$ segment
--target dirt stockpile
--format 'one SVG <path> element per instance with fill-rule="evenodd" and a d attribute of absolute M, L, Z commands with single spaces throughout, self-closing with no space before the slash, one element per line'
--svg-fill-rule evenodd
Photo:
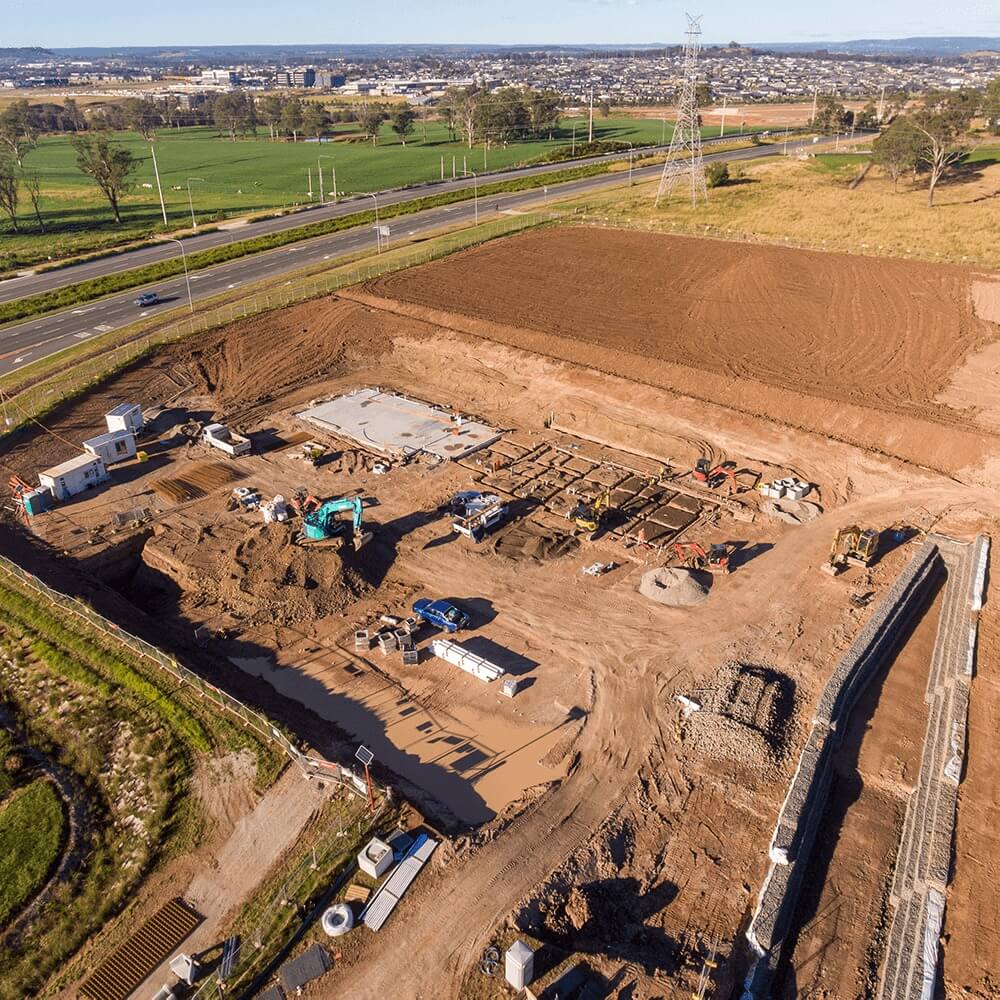
<path fill-rule="evenodd" d="M 156 578 L 148 575 L 148 569 L 168 576 L 196 601 L 217 604 L 254 624 L 292 625 L 338 612 L 371 589 L 360 574 L 341 558 L 341 553 L 329 547 L 302 546 L 293 541 L 298 528 L 287 524 L 258 525 L 247 528 L 239 523 L 233 527 L 207 527 L 193 533 L 185 529 L 163 531 L 147 543 L 142 557 L 146 566 L 142 582 L 156 584 Z"/>
<path fill-rule="evenodd" d="M 687 607 L 700 604 L 707 598 L 711 584 L 711 577 L 707 573 L 680 568 L 658 568 L 647 572 L 641 578 L 638 589 L 640 594 L 658 603 L 671 607 Z"/>
<path fill-rule="evenodd" d="M 971 283 L 982 276 L 958 267 L 623 231 L 568 227 L 540 231 L 501 241 L 373 282 L 368 289 L 377 296 L 503 325 L 579 341 L 616 351 L 666 361 L 838 401 L 916 411 L 934 408 L 933 399 L 968 352 L 996 338 L 997 327 L 976 316 L 971 305 Z"/>
<path fill-rule="evenodd" d="M 373 312 L 355 303 L 334 298 L 311 302 L 250 319 L 201 339 L 180 354 L 178 367 L 195 382 L 196 388 L 213 395 L 221 411 L 227 412 L 260 403 L 337 371 L 338 367 L 351 358 L 376 357 L 388 349 L 392 336 L 403 328 L 408 335 L 417 335 L 421 324 Z"/>

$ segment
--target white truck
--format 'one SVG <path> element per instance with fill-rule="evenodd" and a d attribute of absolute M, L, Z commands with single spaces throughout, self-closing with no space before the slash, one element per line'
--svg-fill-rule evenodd
<path fill-rule="evenodd" d="M 202 433 L 202 440 L 206 443 L 221 450 L 232 457 L 238 457 L 249 453 L 251 449 L 251 443 L 249 439 L 231 430 L 223 424 L 213 423 L 204 427 Z"/>

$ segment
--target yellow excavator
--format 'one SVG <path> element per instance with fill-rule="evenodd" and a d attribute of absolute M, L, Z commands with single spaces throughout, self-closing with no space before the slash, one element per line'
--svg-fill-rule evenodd
<path fill-rule="evenodd" d="M 575 522 L 576 534 L 589 533 L 593 535 L 598 532 L 606 512 L 610 507 L 611 495 L 610 490 L 605 490 L 591 505 L 581 500 L 569 513 L 569 518 Z"/>
<path fill-rule="evenodd" d="M 836 576 L 849 565 L 869 567 L 876 557 L 881 533 L 875 529 L 863 529 L 856 525 L 852 525 L 839 530 L 834 537 L 829 560 L 821 565 L 822 570 L 832 576 Z"/>

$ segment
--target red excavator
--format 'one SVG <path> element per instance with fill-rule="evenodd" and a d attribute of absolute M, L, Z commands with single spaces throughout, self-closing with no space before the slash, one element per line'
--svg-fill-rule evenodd
<path fill-rule="evenodd" d="M 695 542 L 673 542 L 672 549 L 677 559 L 688 568 L 706 570 L 712 573 L 726 574 L 730 572 L 731 547 L 724 544 L 711 544 L 707 552 L 703 546 Z"/>
<path fill-rule="evenodd" d="M 702 483 L 711 489 L 715 489 L 728 481 L 730 494 L 739 493 L 755 489 L 761 478 L 761 472 L 747 468 L 738 470 L 735 462 L 724 462 L 714 468 L 708 458 L 699 458 L 691 474 L 695 481 Z"/>

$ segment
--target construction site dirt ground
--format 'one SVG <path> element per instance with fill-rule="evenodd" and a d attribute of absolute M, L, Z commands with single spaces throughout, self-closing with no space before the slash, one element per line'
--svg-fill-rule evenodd
<path fill-rule="evenodd" d="M 549 948 L 548 978 L 568 956 L 582 956 L 624 997 L 685 996 L 698 972 L 689 962 L 701 943 L 718 942 L 722 957 L 713 995 L 731 996 L 747 967 L 741 935 L 765 870 L 770 834 L 820 690 L 871 610 L 930 528 L 965 538 L 993 528 L 998 508 L 990 482 L 997 442 L 990 421 L 996 387 L 960 381 L 999 341 L 989 308 L 992 277 L 954 269 L 602 230 L 562 229 L 505 240 L 328 299 L 269 314 L 170 348 L 51 415 L 46 424 L 5 441 L 0 462 L 25 478 L 74 454 L 118 401 L 159 408 L 147 462 L 114 467 L 111 484 L 34 521 L 34 532 L 159 621 L 164 645 L 183 647 L 198 629 L 205 653 L 271 685 L 252 687 L 261 706 L 295 728 L 295 703 L 316 749 L 337 755 L 363 741 L 375 751 L 378 771 L 449 837 L 379 935 L 355 930 L 336 969 L 313 988 L 314 996 L 487 996 L 478 968 L 483 947 L 520 929 Z M 521 531 L 571 534 L 568 519 L 526 507 L 479 546 L 451 535 L 440 505 L 491 469 L 416 461 L 377 476 L 370 453 L 330 437 L 332 460 L 313 469 L 294 457 L 300 433 L 324 439 L 294 416 L 310 402 L 363 386 L 379 386 L 474 415 L 525 446 L 560 435 L 681 476 L 702 456 L 812 483 L 817 517 L 795 523 L 765 514 L 757 494 L 738 495 L 752 523 L 720 505 L 681 538 L 738 544 L 731 575 L 714 577 L 704 603 L 678 609 L 655 604 L 637 593 L 639 577 L 670 555 L 603 536 L 547 549 L 516 542 Z M 816 913 L 828 913 L 826 892 L 855 894 L 833 920 L 808 920 L 793 957 L 799 988 L 813 980 L 831 995 L 864 995 L 883 915 L 860 897 L 865 866 L 889 870 L 894 819 L 922 733 L 917 629 L 875 696 L 856 762 L 843 761 L 845 786 L 863 790 L 844 810 Z M 967 779 L 961 790 L 952 903 L 945 921 L 944 980 L 953 996 L 994 997 L 999 905 L 989 853 L 998 818 L 994 788 L 997 688 L 986 664 L 972 686 Z M 501 662 L 523 684 L 515 699 L 426 655 L 416 667 L 353 648 L 353 633 L 425 595 L 449 597 L 472 614 L 472 631 L 457 638 Z M 228 508 L 236 484 L 288 497 L 300 483 L 319 497 L 364 494 L 374 539 L 354 556 L 328 552 L 320 604 L 310 584 L 315 571 L 278 542 L 289 529 Z M 734 678 L 776 692 L 780 710 L 763 730 L 725 713 L 690 724 L 675 696 L 729 690 Z M 836 529 L 852 523 L 885 528 L 900 521 L 918 530 L 913 539 L 834 579 L 819 572 Z M 232 462 L 183 436 L 185 422 L 219 417 L 253 438 L 256 454 Z M 221 461 L 234 475 L 190 500 L 171 501 L 153 481 L 197 477 Z M 274 528 L 264 559 L 226 562 L 239 544 Z M 113 513 L 147 506 L 152 521 L 138 530 L 110 533 Z M 984 650 L 996 646 L 989 589 L 983 627 Z M 582 568 L 613 561 L 619 568 L 592 578 Z M 975 938 L 951 922 L 952 912 L 974 921 Z M 822 977 L 809 960 L 824 953 Z"/>

